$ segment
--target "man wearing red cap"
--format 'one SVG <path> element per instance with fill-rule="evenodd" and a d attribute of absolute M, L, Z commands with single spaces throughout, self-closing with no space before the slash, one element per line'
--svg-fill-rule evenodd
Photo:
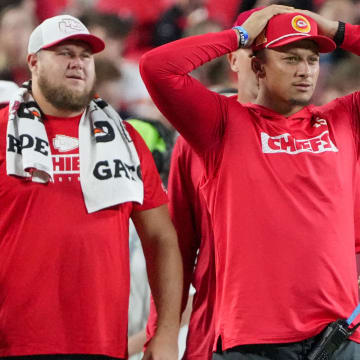
<path fill-rule="evenodd" d="M 147 358 L 177 360 L 177 342 L 182 280 L 181 260 L 175 230 L 170 220 L 166 205 L 167 199 L 151 154 L 137 132 L 129 124 L 125 124 L 114 109 L 94 94 L 95 75 L 94 54 L 105 49 L 103 41 L 91 34 L 79 20 L 69 15 L 62 15 L 45 20 L 31 34 L 28 46 L 28 63 L 31 73 L 31 81 L 23 85 L 0 115 L 0 358 L 23 359 L 54 359 L 58 360 L 127 359 L 127 323 L 129 292 L 129 218 L 133 220 L 141 240 L 149 272 L 149 280 L 159 313 L 159 327 L 145 354 Z"/>
<path fill-rule="evenodd" d="M 319 75 L 319 52 L 331 52 L 337 46 L 359 54 L 360 27 L 327 20 L 315 14 L 277 5 L 273 5 L 252 14 L 240 28 L 180 40 L 153 50 L 142 58 L 140 66 L 144 81 L 157 106 L 199 155 L 206 170 L 202 188 L 211 217 L 215 240 L 216 277 L 215 340 L 214 349 L 222 349 L 213 357 L 228 359 L 280 360 L 304 359 L 318 342 L 328 324 L 349 317 L 358 304 L 355 253 L 354 216 L 354 199 L 359 139 L 359 94 L 355 93 L 320 107 L 309 105 Z M 254 104 L 243 104 L 210 91 L 188 75 L 195 68 L 212 59 L 235 50 L 240 46 L 253 48 L 252 68 L 259 82 L 259 92 Z M 356 331 L 337 350 L 332 359 L 355 359 L 360 356 L 360 333 Z"/>

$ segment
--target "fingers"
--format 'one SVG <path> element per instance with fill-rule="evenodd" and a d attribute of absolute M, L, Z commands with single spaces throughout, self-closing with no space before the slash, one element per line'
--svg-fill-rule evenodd
<path fill-rule="evenodd" d="M 271 19 L 273 16 L 286 13 L 291 13 L 297 11 L 294 7 L 281 5 L 272 5 L 268 7 L 263 9 L 263 10 L 267 10 L 265 11 L 266 19 L 267 21 Z"/>
<path fill-rule="evenodd" d="M 249 37 L 248 46 L 250 46 L 256 38 L 266 26 L 269 20 L 274 16 L 279 14 L 295 12 L 297 10 L 293 7 L 281 5 L 271 5 L 251 14 L 248 19 L 244 22 L 242 26 L 248 33 Z"/>

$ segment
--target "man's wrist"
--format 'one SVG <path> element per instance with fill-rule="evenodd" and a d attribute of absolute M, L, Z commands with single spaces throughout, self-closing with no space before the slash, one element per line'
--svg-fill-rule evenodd
<path fill-rule="evenodd" d="M 242 27 L 240 26 L 236 26 L 232 28 L 235 30 L 236 30 L 239 36 L 238 35 L 239 43 L 239 48 L 245 48 L 247 45 L 249 40 L 249 36 L 248 32 Z"/>
<path fill-rule="evenodd" d="M 344 40 L 345 34 L 345 23 L 340 21 L 338 23 L 338 27 L 336 32 L 333 38 L 334 41 L 338 48 L 339 47 L 342 45 L 342 44 Z"/>

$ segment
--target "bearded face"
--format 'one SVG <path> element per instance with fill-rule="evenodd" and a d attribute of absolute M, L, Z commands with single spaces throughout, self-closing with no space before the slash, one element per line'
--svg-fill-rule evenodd
<path fill-rule="evenodd" d="M 90 89 L 85 89 L 81 91 L 73 89 L 63 84 L 57 84 L 50 80 L 46 74 L 42 73 L 39 76 L 38 81 L 39 87 L 46 100 L 56 108 L 60 110 L 80 111 L 86 107 L 94 96 L 95 94 L 95 79 Z"/>
<path fill-rule="evenodd" d="M 40 51 L 37 56 L 38 60 L 36 68 L 33 72 L 33 80 L 45 100 L 55 108 L 59 110 L 78 112 L 84 110 L 94 96 L 95 78 L 95 69 L 93 56 L 91 50 L 88 45 L 82 42 L 72 41 L 67 41 L 48 49 Z"/>

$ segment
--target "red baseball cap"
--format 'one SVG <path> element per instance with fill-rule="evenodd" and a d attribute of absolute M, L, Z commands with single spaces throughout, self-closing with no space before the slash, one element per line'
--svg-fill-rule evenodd
<path fill-rule="evenodd" d="M 316 21 L 310 17 L 307 16 L 300 13 L 287 13 L 276 15 L 270 19 L 267 25 L 260 35 L 255 40 L 252 47 L 254 51 L 266 48 L 274 48 L 288 44 L 299 40 L 308 39 L 315 41 L 319 47 L 319 52 L 324 53 L 331 52 L 336 49 L 336 45 L 334 41 L 328 37 L 320 35 L 318 35 L 318 27 Z"/>

